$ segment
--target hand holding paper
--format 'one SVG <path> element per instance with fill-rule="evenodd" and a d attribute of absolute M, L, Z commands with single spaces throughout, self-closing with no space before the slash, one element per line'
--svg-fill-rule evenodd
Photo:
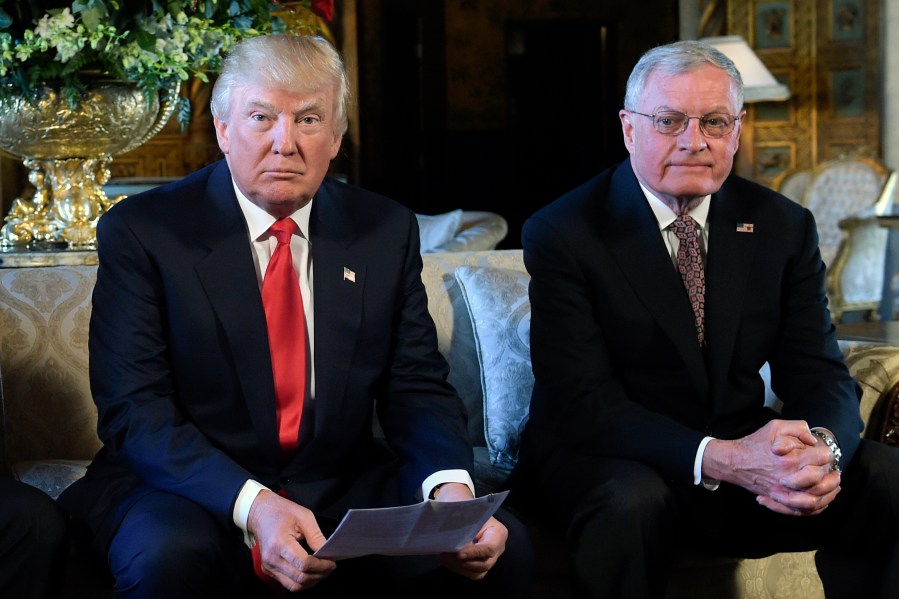
<path fill-rule="evenodd" d="M 371 554 L 392 555 L 423 555 L 457 551 L 472 541 L 486 521 L 497 511 L 509 492 L 505 491 L 466 501 L 452 502 L 441 502 L 429 500 L 413 505 L 388 508 L 349 510 L 330 538 L 314 555 L 328 560 L 339 560 Z"/>

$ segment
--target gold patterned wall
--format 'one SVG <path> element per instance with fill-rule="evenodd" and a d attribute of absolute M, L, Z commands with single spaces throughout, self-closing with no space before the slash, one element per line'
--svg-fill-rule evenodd
<path fill-rule="evenodd" d="M 862 148 L 881 154 L 879 0 L 730 0 L 727 11 L 728 33 L 743 36 L 776 78 L 789 86 L 793 96 L 786 102 L 750 104 L 736 169 L 739 173 L 764 184 L 770 184 L 777 175 L 788 169 L 812 167 L 823 161 Z"/>

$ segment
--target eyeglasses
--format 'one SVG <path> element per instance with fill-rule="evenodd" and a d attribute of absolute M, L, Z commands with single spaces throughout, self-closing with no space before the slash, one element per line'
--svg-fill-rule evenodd
<path fill-rule="evenodd" d="M 698 119 L 701 132 L 710 137 L 722 137 L 732 131 L 740 117 L 724 113 L 712 113 L 700 116 L 691 116 L 675 111 L 666 111 L 653 114 L 646 114 L 630 110 L 631 113 L 651 118 L 655 130 L 665 135 L 675 136 L 685 131 L 691 119 Z"/>

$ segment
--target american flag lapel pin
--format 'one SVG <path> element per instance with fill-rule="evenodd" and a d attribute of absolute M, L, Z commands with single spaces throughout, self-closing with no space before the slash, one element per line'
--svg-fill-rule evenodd
<path fill-rule="evenodd" d="M 743 233 L 754 233 L 754 227 L 753 223 L 736 223 L 736 232 Z"/>
<path fill-rule="evenodd" d="M 355 283 L 356 281 L 356 277 L 355 272 L 344 266 L 343 271 L 343 279 L 350 282 Z"/>

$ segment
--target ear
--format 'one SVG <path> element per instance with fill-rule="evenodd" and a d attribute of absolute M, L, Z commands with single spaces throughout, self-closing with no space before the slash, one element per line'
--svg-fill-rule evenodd
<path fill-rule="evenodd" d="M 228 126 L 226 122 L 222 121 L 218 118 L 214 118 L 213 121 L 215 131 L 218 144 L 223 154 L 228 155 L 230 147 L 227 129 Z"/>
<path fill-rule="evenodd" d="M 619 117 L 622 125 L 622 129 L 624 144 L 629 153 L 633 154 L 635 145 L 634 137 L 635 135 L 634 127 L 631 114 L 626 110 L 623 109 L 619 111 Z"/>
<path fill-rule="evenodd" d="M 744 120 L 748 112 L 744 109 L 738 114 L 739 120 L 739 125 L 737 128 L 737 133 L 734 140 L 734 149 L 733 151 L 735 155 L 739 148 L 740 142 L 740 138 L 742 133 Z"/>
<path fill-rule="evenodd" d="M 334 133 L 331 143 L 330 150 L 330 159 L 333 160 L 336 158 L 342 143 L 343 136 L 336 133 Z"/>

